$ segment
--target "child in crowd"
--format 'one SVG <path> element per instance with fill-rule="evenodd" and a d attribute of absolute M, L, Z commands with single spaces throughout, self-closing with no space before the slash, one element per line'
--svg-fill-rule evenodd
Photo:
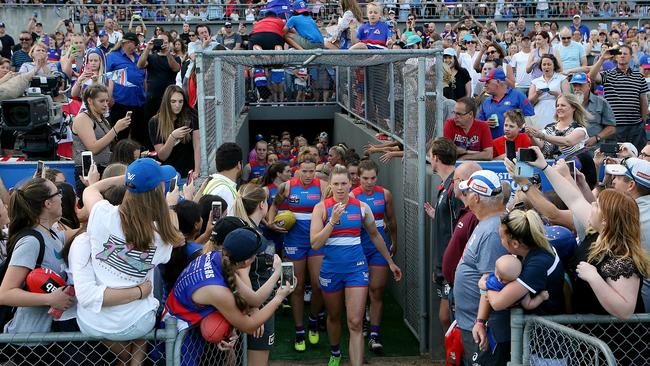
<path fill-rule="evenodd" d="M 306 92 L 309 79 L 309 74 L 308 76 L 307 68 L 298 68 L 295 72 L 295 76 L 294 83 L 297 93 L 296 98 L 296 102 L 305 102 L 306 96 Z"/>
<path fill-rule="evenodd" d="M 258 92 L 259 97 L 258 102 L 265 102 L 270 97 L 271 93 L 268 87 L 267 73 L 266 69 L 262 68 L 255 68 L 253 72 L 254 74 L 254 83 L 256 88 Z"/>
<path fill-rule="evenodd" d="M 520 133 L 524 126 L 525 122 L 524 117 L 520 110 L 516 109 L 517 110 L 511 110 L 504 113 L 504 135 L 498 138 L 493 140 L 493 155 L 494 159 L 504 159 L 506 152 L 506 141 L 515 141 L 515 152 L 520 148 L 526 148 L 530 147 L 531 143 L 530 139 L 526 133 Z"/>
<path fill-rule="evenodd" d="M 271 101 L 276 102 L 284 102 L 285 97 L 284 93 L 285 85 L 285 68 L 272 68 L 271 71 L 271 90 L 272 94 Z"/>
<path fill-rule="evenodd" d="M 496 291 L 500 291 L 510 282 L 517 280 L 522 270 L 522 265 L 520 261 L 516 256 L 508 254 L 500 257 L 495 264 L 495 271 L 489 274 L 486 281 L 486 286 L 488 290 Z M 531 310 L 536 308 L 549 298 L 549 293 L 546 291 L 542 291 L 536 297 L 531 297 L 529 292 L 520 301 L 520 303 L 524 309 Z"/>
<path fill-rule="evenodd" d="M 360 42 L 354 45 L 349 49 L 386 49 L 388 39 L 390 38 L 391 32 L 388 24 L 381 20 L 381 5 L 375 2 L 367 4 L 367 13 L 368 21 L 360 26 L 357 31 L 357 37 Z"/>
<path fill-rule="evenodd" d="M 304 0 L 296 0 L 293 4 L 294 15 L 289 19 L 286 25 L 289 30 L 285 38 L 287 43 L 296 49 L 315 49 L 324 47 L 324 39 L 316 23 L 312 17 Z"/>

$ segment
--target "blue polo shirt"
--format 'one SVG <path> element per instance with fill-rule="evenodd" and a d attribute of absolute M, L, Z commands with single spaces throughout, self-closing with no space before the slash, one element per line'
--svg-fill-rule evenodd
<path fill-rule="evenodd" d="M 534 116 L 534 109 L 526 96 L 521 92 L 512 88 L 508 88 L 507 92 L 501 100 L 497 101 L 492 97 L 485 99 L 482 104 L 478 114 L 477 119 L 487 121 L 492 114 L 496 114 L 498 118 L 499 124 L 496 128 L 491 128 L 491 133 L 493 140 L 499 137 L 503 136 L 504 113 L 509 110 L 516 109 L 520 109 L 524 116 Z"/>
<path fill-rule="evenodd" d="M 146 95 L 144 87 L 145 79 L 145 70 L 137 68 L 137 63 L 140 55 L 134 54 L 134 61 L 131 61 L 125 54 L 123 50 L 119 50 L 108 54 L 106 62 L 106 71 L 109 72 L 122 69 L 126 69 L 127 81 L 135 86 L 127 87 L 114 83 L 113 96 L 115 103 L 128 106 L 140 106 L 144 105 Z"/>

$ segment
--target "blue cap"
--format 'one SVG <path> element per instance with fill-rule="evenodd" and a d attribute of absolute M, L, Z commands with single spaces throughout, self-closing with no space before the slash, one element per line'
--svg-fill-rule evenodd
<path fill-rule="evenodd" d="M 100 37 L 104 36 L 108 36 L 108 34 L 106 30 L 100 30 L 98 36 Z"/>
<path fill-rule="evenodd" d="M 641 68 L 646 69 L 650 69 L 650 55 L 646 54 L 639 58 L 639 64 Z"/>
<path fill-rule="evenodd" d="M 169 180 L 176 176 L 176 171 L 173 167 L 166 165 L 162 165 L 150 158 L 143 158 L 135 161 L 128 166 L 126 171 L 125 184 L 128 191 L 135 193 L 144 193 L 153 190 L 158 187 L 161 183 Z"/>
<path fill-rule="evenodd" d="M 589 79 L 588 75 L 583 72 L 579 72 L 575 74 L 574 74 L 572 78 L 571 79 L 570 84 L 583 84 L 591 82 L 590 81 L 590 77 Z"/>
<path fill-rule="evenodd" d="M 263 140 L 264 138 L 262 134 L 257 134 L 255 137 L 255 141 L 257 142 Z"/>
<path fill-rule="evenodd" d="M 572 257 L 577 246 L 576 236 L 570 230 L 565 227 L 556 225 L 545 226 L 546 237 L 551 245 L 556 251 L 562 261 Z"/>
<path fill-rule="evenodd" d="M 464 181 L 461 181 L 458 188 L 462 191 L 470 190 L 482 196 L 490 197 L 491 196 L 496 196 L 502 192 L 501 182 L 499 177 L 495 172 L 488 170 L 479 170 L 471 175 L 469 179 Z"/>
<path fill-rule="evenodd" d="M 471 41 L 475 41 L 474 37 L 470 34 L 465 34 L 462 39 L 462 41 L 467 42 Z"/>
<path fill-rule="evenodd" d="M 251 228 L 238 228 L 226 235 L 223 243 L 223 247 L 227 252 L 229 257 L 233 263 L 240 263 L 252 257 L 252 256 L 263 252 L 265 248 L 263 239 L 261 235 Z"/>
<path fill-rule="evenodd" d="M 422 40 L 422 39 L 419 35 L 415 34 L 413 34 L 407 37 L 406 46 L 412 46 L 421 42 Z"/>
<path fill-rule="evenodd" d="M 297 0 L 293 2 L 293 11 L 297 13 L 301 13 L 308 12 L 309 10 L 305 1 L 303 0 Z"/>
<path fill-rule="evenodd" d="M 501 67 L 497 67 L 492 70 L 486 77 L 479 79 L 481 82 L 485 82 L 489 80 L 496 80 L 505 81 L 506 77 L 505 73 Z"/>
<path fill-rule="evenodd" d="M 638 27 L 638 32 L 641 33 L 646 33 L 646 28 L 644 27 L 640 27 L 639 29 Z"/>

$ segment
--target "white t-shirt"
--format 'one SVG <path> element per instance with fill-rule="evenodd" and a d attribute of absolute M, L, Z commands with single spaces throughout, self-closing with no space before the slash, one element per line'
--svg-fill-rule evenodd
<path fill-rule="evenodd" d="M 237 193 L 237 187 L 236 183 L 229 178 L 223 175 L 219 174 L 214 174 L 212 180 L 208 184 L 205 189 L 203 193 L 205 195 L 216 195 L 220 197 L 225 200 L 228 206 L 227 213 L 228 216 L 231 216 L 233 211 L 232 210 Z"/>
<path fill-rule="evenodd" d="M 168 262 L 172 251 L 172 245 L 163 242 L 156 232 L 153 244 L 148 251 L 142 252 L 132 249 L 125 241 L 118 210 L 120 206 L 113 206 L 107 200 L 103 200 L 94 205 L 89 218 L 87 232 L 90 239 L 90 248 L 91 262 L 95 277 L 96 286 L 103 286 L 113 288 L 128 288 L 141 284 L 147 279 L 153 281 L 153 271 L 156 265 Z M 147 298 L 122 305 L 112 306 L 103 306 L 88 319 L 84 318 L 83 322 L 99 331 L 107 333 L 120 332 L 131 326 L 149 311 L 157 309 L 159 302 L 154 297 L 152 292 Z M 75 283 L 84 280 L 75 273 Z M 92 309 L 97 310 L 97 302 Z"/>
<path fill-rule="evenodd" d="M 526 67 L 528 63 L 530 53 L 525 53 L 521 51 L 512 56 L 510 64 L 515 70 L 515 87 L 530 87 L 532 79 L 530 74 L 526 72 Z"/>
<path fill-rule="evenodd" d="M 471 78 L 471 90 L 472 94 L 474 96 L 477 83 L 478 83 L 480 78 L 480 74 L 475 71 L 473 66 L 475 61 L 479 54 L 476 50 L 472 57 L 469 53 L 465 52 L 460 53 L 458 60 L 460 65 L 468 71 Z"/>

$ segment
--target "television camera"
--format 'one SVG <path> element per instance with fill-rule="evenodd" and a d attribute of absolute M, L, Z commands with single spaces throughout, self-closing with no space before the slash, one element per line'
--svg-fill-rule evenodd
<path fill-rule="evenodd" d="M 13 132 L 16 137 L 16 141 L 27 160 L 57 160 L 57 140 L 66 137 L 69 122 L 64 117 L 62 110 L 62 103 L 54 101 L 62 92 L 61 87 L 66 84 L 63 75 L 57 73 L 47 77 L 34 76 L 24 97 L 0 101 L 1 128 L 5 131 Z"/>

